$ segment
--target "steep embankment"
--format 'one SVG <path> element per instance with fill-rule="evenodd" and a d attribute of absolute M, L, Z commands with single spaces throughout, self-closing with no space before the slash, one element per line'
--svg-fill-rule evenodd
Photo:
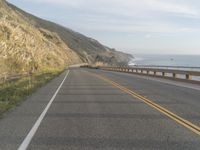
<path fill-rule="evenodd" d="M 130 60 L 132 56 L 128 54 L 123 53 L 107 47 L 103 45 L 97 41 L 91 38 L 85 36 L 81 34 L 59 25 L 36 17 L 32 15 L 27 13 L 20 9 L 10 4 L 3 0 L 0 0 L 0 71 L 8 73 L 15 73 L 25 71 L 39 71 L 44 69 L 48 69 L 60 67 L 61 68 L 67 65 L 79 63 L 84 62 L 93 63 L 101 63 L 113 65 L 126 64 Z"/>
<path fill-rule="evenodd" d="M 33 16 L 8 3 L 4 0 L 0 0 L 0 79 L 5 79 L 8 76 L 26 72 L 32 72 L 29 76 L 21 77 L 13 82 L 3 82 L 8 80 L 2 80 L 3 85 L 0 80 L 0 115 L 11 108 L 12 108 L 18 104 L 37 88 L 43 85 L 61 72 L 63 68 L 71 64 L 75 64 L 84 62 L 95 63 L 99 62 L 102 63 L 112 64 L 127 63 L 131 57 L 130 55 L 118 52 L 100 44 L 97 40 L 92 39 L 68 29 L 54 23 L 43 20 Z"/>
<path fill-rule="evenodd" d="M 121 64 L 126 64 L 132 59 L 132 55 L 126 54 L 122 52 L 119 52 L 115 50 L 103 45 L 96 40 L 93 39 L 85 36 L 72 30 L 54 23 L 44 20 L 27 13 L 16 7 L 12 5 L 10 5 L 13 9 L 20 13 L 27 21 L 32 23 L 36 28 L 43 28 L 50 31 L 57 33 L 60 37 L 65 43 L 67 45 L 79 55 L 84 62 L 94 63 L 99 61 L 105 63 L 112 65 Z"/>
<path fill-rule="evenodd" d="M 61 68 L 74 63 L 80 63 L 81 61 L 78 55 L 66 45 L 58 35 L 43 28 L 37 28 L 30 22 L 18 12 L 11 8 L 4 0 L 0 0 L 0 69 L 1 73 L 16 73 L 26 71 L 40 71 L 46 69 Z"/>

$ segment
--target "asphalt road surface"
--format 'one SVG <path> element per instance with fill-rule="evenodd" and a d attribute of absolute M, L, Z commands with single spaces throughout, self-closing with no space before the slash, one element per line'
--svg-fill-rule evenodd
<path fill-rule="evenodd" d="M 22 149 L 26 147 L 30 150 L 124 150 L 200 150 L 200 133 L 199 129 L 200 123 L 200 88 L 196 87 L 194 88 L 190 85 L 180 83 L 172 84 L 166 80 L 155 80 L 149 77 L 142 77 L 130 74 L 99 70 L 83 69 L 70 69 L 40 89 L 31 96 L 23 103 L 3 116 L 0 120 L 0 150 L 14 150 L 20 148 Z M 150 100 L 151 105 L 142 99 Z M 130 91 L 137 93 L 133 95 Z M 157 103 L 158 107 L 153 105 Z M 175 117 L 180 117 L 180 120 Z"/>

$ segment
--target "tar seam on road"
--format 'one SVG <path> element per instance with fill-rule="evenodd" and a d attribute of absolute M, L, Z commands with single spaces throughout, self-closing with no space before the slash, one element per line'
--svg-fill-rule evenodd
<path fill-rule="evenodd" d="M 41 114 L 37 120 L 32 128 L 29 132 L 25 139 L 24 139 L 22 143 L 19 147 L 18 150 L 26 150 L 28 147 L 31 141 L 38 129 L 48 110 L 53 102 L 58 93 L 62 86 L 68 76 L 70 71 L 68 70 L 63 80 L 59 86 L 51 99 Z"/>
<path fill-rule="evenodd" d="M 187 120 L 186 120 L 175 114 L 165 108 L 146 98 L 127 88 L 109 79 L 104 76 L 95 74 L 92 74 L 103 80 L 118 88 L 124 92 L 142 101 L 148 105 L 152 107 L 160 112 L 164 114 L 173 120 L 182 125 L 188 129 L 192 131 L 198 135 L 200 135 L 200 127 L 196 125 L 195 125 Z"/>

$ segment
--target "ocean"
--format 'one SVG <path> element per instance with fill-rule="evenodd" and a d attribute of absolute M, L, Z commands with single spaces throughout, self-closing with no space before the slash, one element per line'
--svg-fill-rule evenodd
<path fill-rule="evenodd" d="M 193 67 L 200 67 L 200 55 L 153 55 L 137 54 L 132 55 L 135 57 L 130 63 L 130 65 L 142 65 L 165 66 L 176 66 Z"/>
<path fill-rule="evenodd" d="M 200 71 L 200 55 L 155 55 L 149 54 L 151 55 L 137 54 L 133 54 L 134 58 L 130 63 L 129 65 L 131 66 L 148 67 L 156 68 L 169 69 L 181 70 L 192 71 Z M 193 80 L 197 80 L 200 81 L 200 77 L 198 76 L 193 76 Z"/>

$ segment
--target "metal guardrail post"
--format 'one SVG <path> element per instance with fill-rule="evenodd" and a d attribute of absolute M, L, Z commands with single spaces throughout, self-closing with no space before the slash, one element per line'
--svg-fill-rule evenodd
<path fill-rule="evenodd" d="M 186 79 L 188 80 L 192 80 L 192 76 L 188 74 L 186 74 Z"/>
<path fill-rule="evenodd" d="M 162 76 L 165 76 L 166 73 L 164 72 L 162 72 Z"/>
<path fill-rule="evenodd" d="M 173 73 L 173 78 L 177 78 L 177 74 L 175 73 Z"/>

